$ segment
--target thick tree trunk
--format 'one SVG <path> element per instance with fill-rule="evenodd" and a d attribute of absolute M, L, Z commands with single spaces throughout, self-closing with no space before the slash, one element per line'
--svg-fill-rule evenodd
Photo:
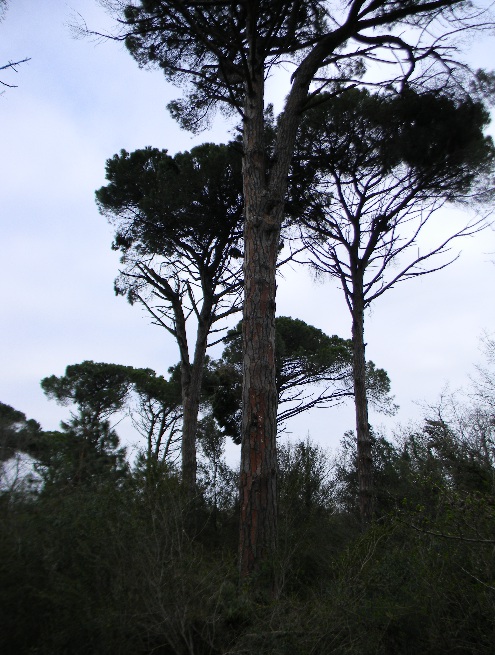
<path fill-rule="evenodd" d="M 250 46 L 248 66 L 249 78 L 245 85 L 243 136 L 243 180 L 245 211 L 245 249 L 244 270 L 245 286 L 243 316 L 243 360 L 242 433 L 240 487 L 240 543 L 239 558 L 241 579 L 270 570 L 270 561 L 275 551 L 277 536 L 277 463 L 276 446 L 278 397 L 276 385 L 275 354 L 275 312 L 277 255 L 290 167 L 301 113 L 307 98 L 309 86 L 322 59 L 316 50 L 300 67 L 292 82 L 292 88 L 279 121 L 274 160 L 268 175 L 264 149 L 264 125 L 263 120 L 265 63 L 256 53 L 257 41 L 256 14 L 248 4 L 246 38 Z M 340 33 L 331 41 L 334 48 L 344 40 Z M 272 569 L 271 579 L 263 581 L 265 589 L 270 583 L 273 591 L 275 582 Z M 331 44 L 324 44 L 327 51 Z"/>
<path fill-rule="evenodd" d="M 277 467 L 276 444 L 276 421 L 278 397 L 275 380 L 274 352 L 275 344 L 275 269 L 278 236 L 268 233 L 263 227 L 246 224 L 246 250 L 251 251 L 250 268 L 245 274 L 252 279 L 246 285 L 243 331 L 244 351 L 243 414 L 240 486 L 241 492 L 240 572 L 242 576 L 251 575 L 263 561 L 270 559 L 276 544 L 276 493 Z"/>
<path fill-rule="evenodd" d="M 276 436 L 277 393 L 275 375 L 275 305 L 276 285 L 275 278 L 281 218 L 273 215 L 268 200 L 264 147 L 263 100 L 263 74 L 260 66 L 260 72 L 253 76 L 253 85 L 247 94 L 244 124 L 244 155 L 243 168 L 245 211 L 245 287 L 243 317 L 243 407 L 240 488 L 240 572 L 242 579 L 259 572 L 261 564 L 266 569 L 275 549 L 277 529 L 276 487 L 277 477 Z M 274 579 L 264 581 L 272 585 Z"/>
<path fill-rule="evenodd" d="M 364 525 L 372 521 L 373 511 L 373 487 L 372 464 L 371 439 L 368 417 L 368 409 L 366 383 L 366 361 L 364 337 L 364 308 L 362 279 L 358 276 L 353 281 L 352 324 L 353 356 L 353 372 L 357 443 L 357 467 L 359 494 L 359 504 L 361 519 Z"/>
<path fill-rule="evenodd" d="M 304 66 L 295 79 L 283 114 L 279 121 L 274 160 L 268 174 L 264 149 L 264 61 L 258 61 L 256 66 L 252 65 L 257 56 L 251 52 L 251 76 L 246 88 L 243 131 L 243 179 L 245 210 L 245 250 L 244 269 L 245 285 L 243 316 L 243 405 L 240 489 L 240 546 L 239 557 L 241 579 L 270 569 L 269 564 L 276 546 L 277 536 L 277 462 L 276 445 L 278 396 L 276 386 L 275 353 L 275 327 L 276 265 L 290 166 L 302 108 L 307 98 L 308 87 L 316 69 L 311 62 Z M 256 27 L 248 26 L 248 40 L 254 51 L 256 42 Z M 264 582 L 265 589 L 269 584 L 274 591 L 275 578 L 271 575 Z"/>

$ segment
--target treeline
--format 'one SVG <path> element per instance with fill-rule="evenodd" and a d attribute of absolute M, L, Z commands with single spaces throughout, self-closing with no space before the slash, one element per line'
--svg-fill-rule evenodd
<path fill-rule="evenodd" d="M 192 498 L 182 485 L 179 467 L 144 455 L 131 466 L 105 418 L 91 428 L 76 418 L 59 433 L 43 433 L 38 424 L 5 405 L 1 406 L 2 459 L 13 440 L 37 457 L 37 481 L 10 477 L 10 488 L 4 482 L 0 496 L 0 628 L 2 653 L 79 654 L 285 654 L 456 654 L 493 653 L 495 602 L 495 453 L 490 387 L 481 386 L 487 397 L 464 411 L 457 403 L 431 410 L 421 425 L 405 429 L 392 440 L 372 431 L 375 521 L 364 531 L 361 524 L 354 434 L 348 433 L 334 455 L 308 440 L 279 447 L 279 537 L 274 561 L 277 583 L 276 595 L 239 590 L 237 565 L 239 506 L 236 472 L 227 467 L 220 452 L 205 440 L 200 449 L 197 492 Z"/>

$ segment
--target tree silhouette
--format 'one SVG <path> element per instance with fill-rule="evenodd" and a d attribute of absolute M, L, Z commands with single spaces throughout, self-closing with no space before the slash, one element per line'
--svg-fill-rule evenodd
<path fill-rule="evenodd" d="M 207 347 L 219 337 L 211 336 L 221 330 L 222 320 L 240 310 L 240 294 L 242 287 L 241 246 L 243 205 L 241 175 L 241 157 L 235 145 L 205 144 L 171 157 L 163 150 L 148 148 L 130 153 L 122 151 L 107 162 L 108 185 L 95 192 L 100 211 L 117 227 L 113 248 L 121 251 L 124 268 L 116 282 L 116 293 L 126 295 L 131 303 L 138 302 L 145 307 L 156 324 L 166 329 L 177 340 L 180 356 L 183 413 L 182 426 L 182 475 L 187 488 L 194 489 L 196 478 L 196 437 L 202 377 Z M 192 354 L 187 328 L 192 319 L 196 324 L 196 339 Z"/>
<path fill-rule="evenodd" d="M 115 364 L 87 361 L 66 367 L 65 375 L 58 377 L 54 375 L 44 378 L 40 383 L 47 397 L 63 405 L 76 404 L 79 413 L 72 416 L 72 420 L 79 429 L 83 425 L 85 430 L 99 432 L 103 423 L 116 414 L 129 414 L 137 430 L 146 440 L 146 463 L 151 466 L 152 461 L 163 461 L 169 456 L 179 428 L 182 415 L 180 385 L 175 374 L 168 381 L 150 369 L 141 369 Z"/>
<path fill-rule="evenodd" d="M 475 220 L 426 251 L 418 247 L 419 234 L 446 202 L 480 203 L 493 197 L 493 166 L 495 151 L 491 138 L 484 135 L 484 129 L 489 121 L 489 114 L 482 104 L 469 99 L 457 101 L 435 93 L 416 93 L 408 89 L 397 95 L 372 95 L 365 90 L 352 89 L 307 113 L 303 120 L 294 159 L 291 194 L 298 199 L 303 198 L 309 211 L 302 207 L 306 229 L 303 239 L 311 254 L 310 263 L 318 272 L 332 276 L 340 282 L 352 320 L 354 387 L 361 514 L 364 522 L 372 519 L 372 457 L 367 405 L 364 311 L 379 297 L 398 283 L 442 268 L 452 261 L 443 259 L 428 266 L 429 260 L 447 253 L 453 240 L 472 234 L 483 227 L 483 220 Z"/>

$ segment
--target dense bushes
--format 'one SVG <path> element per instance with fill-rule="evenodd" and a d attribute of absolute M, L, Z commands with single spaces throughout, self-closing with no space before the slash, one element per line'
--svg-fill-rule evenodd
<path fill-rule="evenodd" d="M 64 458 L 47 458 L 42 471 L 46 483 L 37 491 L 24 488 L 4 490 L 0 497 L 0 638 L 3 654 L 173 655 L 258 654 L 331 655 L 391 655 L 492 653 L 495 640 L 495 488 L 489 424 L 483 452 L 473 432 L 434 418 L 392 443 L 375 434 L 376 521 L 364 532 L 358 522 L 353 436 L 347 435 L 335 457 L 308 441 L 279 448 L 279 547 L 274 565 L 278 582 L 275 597 L 268 598 L 239 589 L 236 562 L 238 508 L 233 473 L 215 456 L 202 467 L 203 486 L 194 498 L 184 494 L 176 471 L 164 465 L 138 463 L 133 471 L 125 471 L 120 460 L 104 449 L 105 466 L 97 466 L 94 457 L 86 459 L 89 472 L 73 466 L 64 440 Z M 82 453 L 77 438 L 73 448 Z"/>

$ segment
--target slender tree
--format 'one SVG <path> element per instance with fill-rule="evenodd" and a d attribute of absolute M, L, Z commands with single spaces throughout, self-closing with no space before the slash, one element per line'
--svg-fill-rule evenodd
<path fill-rule="evenodd" d="M 197 129 L 206 123 L 215 106 L 241 114 L 243 128 L 243 182 L 245 205 L 245 239 L 243 440 L 241 460 L 241 510 L 240 565 L 241 576 L 249 576 L 270 558 L 276 543 L 276 430 L 277 398 L 275 365 L 275 272 L 289 171 L 301 115 L 307 107 L 332 82 L 338 82 L 338 89 L 359 84 L 370 62 L 370 82 L 390 87 L 424 82 L 436 86 L 458 83 L 449 34 L 485 26 L 488 19 L 474 4 L 460 0 L 354 0 L 344 3 L 327 0 L 245 0 L 241 1 L 145 0 L 112 2 L 122 30 L 120 36 L 140 66 L 161 66 L 167 79 L 186 88 L 186 97 L 170 104 L 171 113 L 188 129 Z M 290 87 L 280 119 L 272 158 L 267 156 L 264 146 L 264 112 L 266 79 L 278 68 L 291 68 Z"/>
<path fill-rule="evenodd" d="M 241 174 L 241 157 L 235 145 L 205 144 L 171 157 L 163 150 L 148 148 L 130 153 L 122 151 L 107 162 L 107 185 L 96 192 L 97 202 L 101 212 L 116 226 L 114 248 L 120 250 L 124 267 L 116 283 L 116 293 L 126 295 L 131 303 L 138 302 L 146 308 L 155 323 L 173 335 L 179 346 L 183 412 L 182 425 L 182 474 L 186 487 L 193 491 L 196 481 L 196 437 L 203 371 L 207 347 L 218 339 L 219 326 L 224 318 L 240 310 L 240 294 L 242 287 L 242 258 L 241 245 L 243 208 Z M 195 320 L 198 329 L 192 354 L 187 328 L 191 320 Z"/>
<path fill-rule="evenodd" d="M 353 89 L 307 113 L 303 120 L 295 156 L 292 193 L 298 197 L 305 196 L 311 208 L 302 220 L 308 229 L 303 238 L 311 254 L 311 265 L 320 272 L 336 278 L 340 282 L 352 319 L 353 369 L 361 517 L 365 523 L 372 519 L 372 455 L 367 402 L 364 326 L 365 310 L 380 296 L 398 283 L 442 268 L 452 261 L 444 258 L 429 265 L 427 261 L 446 253 L 453 240 L 473 233 L 483 227 L 483 221 L 477 220 L 458 230 L 430 250 L 417 248 L 419 234 L 439 209 L 448 201 L 481 201 L 493 196 L 492 174 L 495 151 L 491 138 L 483 134 L 490 117 L 483 105 L 469 99 L 458 101 L 433 93 L 420 94 L 407 90 L 398 95 L 372 95 L 365 90 Z"/>
<path fill-rule="evenodd" d="M 129 376 L 133 386 L 133 393 L 130 400 L 128 410 L 135 428 L 146 441 L 146 462 L 149 468 L 153 463 L 161 463 L 177 459 L 177 450 L 180 454 L 180 436 L 182 424 L 182 400 L 179 367 L 170 369 L 171 375 L 168 380 L 161 376 L 156 376 L 155 372 L 149 369 L 132 369 Z"/>

